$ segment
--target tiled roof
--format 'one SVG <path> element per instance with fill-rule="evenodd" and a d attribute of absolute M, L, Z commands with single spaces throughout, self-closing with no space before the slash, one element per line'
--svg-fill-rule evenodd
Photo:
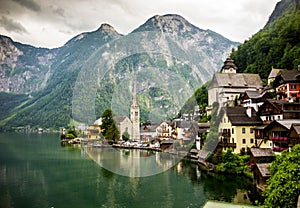
<path fill-rule="evenodd" d="M 286 119 L 282 120 L 276 120 L 276 122 L 280 124 L 286 128 L 289 129 L 291 128 L 292 124 L 300 124 L 300 119 Z"/>
<path fill-rule="evenodd" d="M 273 67 L 268 77 L 268 79 L 273 78 L 275 78 L 278 74 L 279 72 L 283 70 L 284 69 L 275 69 Z"/>
<path fill-rule="evenodd" d="M 273 156 L 273 152 L 272 149 L 268 148 L 251 148 L 250 150 L 253 156 L 256 157 L 269 157 Z"/>
<path fill-rule="evenodd" d="M 239 87 L 248 88 L 246 87 L 254 88 L 258 88 L 262 87 L 262 81 L 259 75 L 257 74 L 236 73 L 215 73 L 215 75 L 214 75 L 219 87 Z"/>
<path fill-rule="evenodd" d="M 280 76 L 283 80 L 287 82 L 292 81 L 300 81 L 300 72 L 296 70 L 283 70 L 285 71 L 280 71 L 279 75 L 277 76 Z"/>
<path fill-rule="evenodd" d="M 263 177 L 269 177 L 270 175 L 270 171 L 269 173 L 268 167 L 272 164 L 270 163 L 257 163 L 256 165 L 259 171 Z"/>
<path fill-rule="evenodd" d="M 298 135 L 300 135 L 300 124 L 293 124 L 293 127 Z"/>
<path fill-rule="evenodd" d="M 262 124 L 261 118 L 257 116 L 254 109 L 252 109 L 251 117 L 248 117 L 246 113 L 246 109 L 245 108 L 240 106 L 235 106 L 237 107 L 228 107 L 224 109 L 229 119 L 233 126 L 240 126 L 244 125 L 246 126 L 248 125 L 253 126 Z"/>
<path fill-rule="evenodd" d="M 113 118 L 116 123 L 116 124 L 120 124 L 122 122 L 127 118 L 129 117 L 123 116 L 114 116 Z"/>

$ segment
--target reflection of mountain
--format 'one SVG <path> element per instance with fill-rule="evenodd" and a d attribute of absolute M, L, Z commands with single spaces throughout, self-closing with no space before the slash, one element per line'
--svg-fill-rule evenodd
<path fill-rule="evenodd" d="M 149 176 L 163 172 L 167 170 L 176 164 L 181 158 L 177 156 L 166 153 L 158 152 L 154 152 L 145 150 L 129 149 L 131 150 L 126 149 L 102 148 L 98 148 L 84 147 L 83 151 L 100 166 L 114 173 L 131 177 L 142 177 Z"/>

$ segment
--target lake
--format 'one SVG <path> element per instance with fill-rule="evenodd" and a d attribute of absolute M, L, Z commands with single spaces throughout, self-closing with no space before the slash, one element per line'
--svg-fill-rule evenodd
<path fill-rule="evenodd" d="M 159 153 L 135 150 L 120 150 L 114 151 L 95 148 L 83 148 L 76 146 L 60 146 L 60 135 L 55 133 L 43 134 L 1 133 L 0 138 L 0 207 L 46 207 L 64 207 L 80 208 L 107 207 L 133 208 L 148 207 L 202 207 L 207 200 L 215 200 L 240 203 L 251 203 L 251 182 L 239 177 L 219 175 L 202 171 L 193 163 Z M 126 172 L 126 163 L 133 155 L 140 160 L 138 168 L 127 168 L 140 171 L 143 177 L 137 177 L 132 171 Z M 163 171 L 154 169 L 157 167 L 163 167 Z M 150 162 L 144 158 L 155 158 Z M 154 174 L 150 174 L 148 169 L 152 170 Z M 123 170 L 118 172 L 113 170 Z M 119 160 L 123 158 L 124 162 Z"/>

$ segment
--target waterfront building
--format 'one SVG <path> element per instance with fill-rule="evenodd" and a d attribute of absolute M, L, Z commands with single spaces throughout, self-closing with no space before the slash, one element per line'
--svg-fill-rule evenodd
<path fill-rule="evenodd" d="M 224 151 L 226 151 L 228 147 L 232 149 L 234 153 L 240 153 L 241 151 L 245 151 L 255 145 L 255 139 L 254 128 L 259 125 L 262 125 L 262 121 L 256 114 L 254 110 L 250 108 L 246 109 L 240 106 L 235 107 L 222 107 L 220 114 L 220 122 L 218 130 L 219 130 L 219 142 L 218 146 Z"/>
<path fill-rule="evenodd" d="M 165 139 L 170 139 L 172 136 L 172 132 L 173 132 L 171 124 L 171 122 L 167 121 L 162 121 L 156 128 L 156 136 L 159 138 L 164 140 Z"/>
<path fill-rule="evenodd" d="M 132 134 L 132 123 L 130 119 L 126 116 L 116 116 L 112 118 L 115 120 L 113 121 L 115 121 L 118 128 L 120 132 L 120 138 L 118 139 L 122 140 L 122 136 L 126 131 L 129 135 L 131 139 L 133 135 Z"/>
<path fill-rule="evenodd" d="M 133 90 L 133 94 L 132 103 L 130 109 L 130 119 L 132 123 L 132 135 L 131 139 L 137 141 L 141 140 L 140 139 L 140 111 L 138 103 L 137 96 L 136 82 L 134 82 Z"/>

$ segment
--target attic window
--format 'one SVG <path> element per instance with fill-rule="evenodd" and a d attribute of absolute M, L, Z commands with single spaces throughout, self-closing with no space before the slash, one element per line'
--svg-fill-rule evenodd
<path fill-rule="evenodd" d="M 246 83 L 244 83 L 244 86 L 248 86 L 248 84 Z"/>
<path fill-rule="evenodd" d="M 228 82 L 228 85 L 231 86 L 232 86 L 231 82 Z"/>

